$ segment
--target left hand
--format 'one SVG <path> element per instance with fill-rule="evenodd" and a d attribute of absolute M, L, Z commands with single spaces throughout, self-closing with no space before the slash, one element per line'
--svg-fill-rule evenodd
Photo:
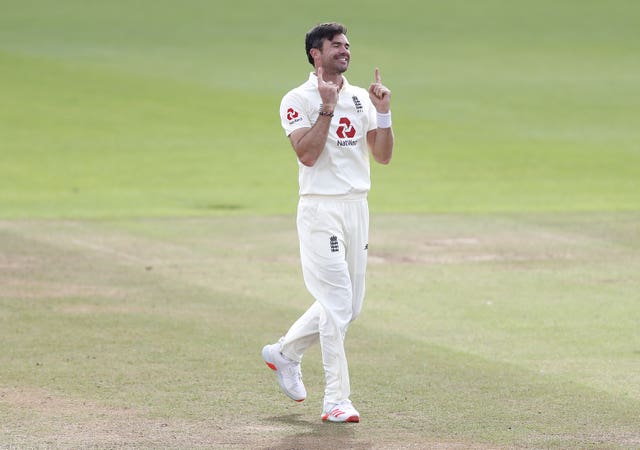
<path fill-rule="evenodd" d="M 389 112 L 390 108 L 390 103 L 391 91 L 381 83 L 381 79 L 378 67 L 375 70 L 375 82 L 371 84 L 368 91 L 371 100 L 375 107 L 377 111 L 381 113 L 385 113 Z"/>

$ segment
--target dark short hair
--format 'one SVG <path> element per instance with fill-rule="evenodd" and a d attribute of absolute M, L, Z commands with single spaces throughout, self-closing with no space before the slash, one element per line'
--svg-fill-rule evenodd
<path fill-rule="evenodd" d="M 345 26 L 339 23 L 333 22 L 328 23 L 322 23 L 317 25 L 307 32 L 305 39 L 305 47 L 309 63 L 313 66 L 314 62 L 310 52 L 311 48 L 322 49 L 323 41 L 326 39 L 332 40 L 335 35 L 340 34 L 346 34 L 347 30 Z"/>

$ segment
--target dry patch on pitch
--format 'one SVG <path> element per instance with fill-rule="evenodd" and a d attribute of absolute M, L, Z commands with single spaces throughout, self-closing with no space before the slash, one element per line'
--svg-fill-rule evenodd
<path fill-rule="evenodd" d="M 31 388 L 12 389 L 4 388 L 0 390 L 0 402 L 9 413 L 0 426 L 2 443 L 23 448 L 45 446 L 59 448 L 248 448 L 261 441 L 260 436 L 278 431 L 272 426 L 245 426 L 241 424 L 224 424 L 218 421 L 194 421 L 172 418 L 153 418 L 140 409 L 108 407 L 86 400 L 63 397 L 43 389 Z"/>
<path fill-rule="evenodd" d="M 310 422 L 295 415 L 268 418 L 248 417 L 240 421 L 225 421 L 218 418 L 203 421 L 152 417 L 140 409 L 103 406 L 88 400 L 64 397 L 43 389 L 23 388 L 0 388 L 0 412 L 8 412 L 0 425 L 0 439 L 3 445 L 25 448 L 41 447 L 64 448 L 164 448 L 293 449 L 326 449 L 328 444 L 332 448 L 371 449 L 485 449 L 490 447 L 471 443 L 441 442 L 428 441 L 416 436 L 401 434 L 373 439 L 360 431 L 364 424 L 325 424 L 320 421 Z"/>

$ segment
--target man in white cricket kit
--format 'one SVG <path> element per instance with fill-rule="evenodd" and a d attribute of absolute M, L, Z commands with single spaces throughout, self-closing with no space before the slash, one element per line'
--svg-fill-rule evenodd
<path fill-rule="evenodd" d="M 365 292 L 365 275 L 367 260 L 369 217 L 367 195 L 370 188 L 369 151 L 380 164 L 389 164 L 395 142 L 391 125 L 390 92 L 381 82 L 379 71 L 375 69 L 375 82 L 366 90 L 349 84 L 343 75 L 350 63 L 350 46 L 343 24 L 325 23 L 316 26 L 307 33 L 305 41 L 307 56 L 314 69 L 305 83 L 287 93 L 282 100 L 280 110 L 282 125 L 297 155 L 299 166 L 300 198 L 297 217 L 301 261 L 306 287 L 316 300 L 277 343 L 265 346 L 261 353 L 268 366 L 276 372 L 280 387 L 287 396 L 299 402 L 306 398 L 306 390 L 302 381 L 300 363 L 306 349 L 319 339 L 326 382 L 322 420 L 334 422 L 359 422 L 361 416 L 351 403 L 349 376 L 344 341 L 348 325 L 360 314 Z"/>

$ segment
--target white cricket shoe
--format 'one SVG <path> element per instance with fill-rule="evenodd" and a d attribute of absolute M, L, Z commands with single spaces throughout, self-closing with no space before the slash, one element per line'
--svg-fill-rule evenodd
<path fill-rule="evenodd" d="M 297 402 L 301 402 L 305 400 L 306 396 L 306 390 L 302 381 L 302 377 L 300 363 L 291 360 L 282 355 L 280 351 L 280 343 L 270 345 L 266 345 L 262 350 L 262 356 L 268 367 L 275 371 L 277 376 L 279 385 L 282 390 L 288 397 Z"/>
<path fill-rule="evenodd" d="M 321 417 L 323 421 L 343 423 L 347 422 L 352 423 L 357 423 L 361 420 L 358 412 L 352 405 L 350 400 L 346 400 L 336 405 L 330 405 L 326 407 L 327 411 L 323 412 Z"/>

